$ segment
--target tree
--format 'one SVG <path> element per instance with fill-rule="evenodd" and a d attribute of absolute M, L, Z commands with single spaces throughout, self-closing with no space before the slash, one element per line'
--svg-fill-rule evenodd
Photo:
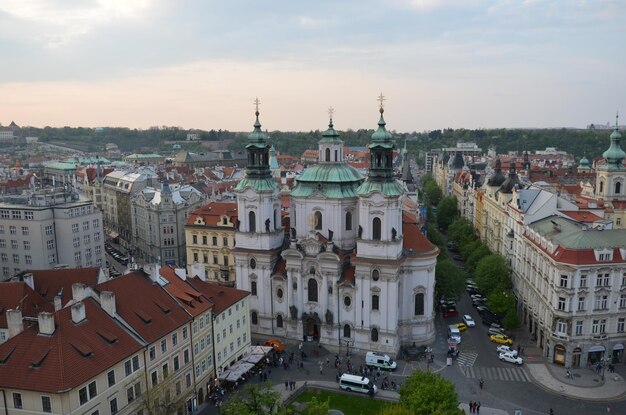
<path fill-rule="evenodd" d="M 280 392 L 273 390 L 271 382 L 265 382 L 261 385 L 249 384 L 244 387 L 243 392 L 232 396 L 222 407 L 221 413 L 224 415 L 255 415 L 278 414 L 288 414 L 290 410 L 282 404 Z"/>
<path fill-rule="evenodd" d="M 312 397 L 308 403 L 305 409 L 302 413 L 304 415 L 327 415 L 330 408 L 330 397 L 325 401 L 318 400 L 317 397 Z"/>
<path fill-rule="evenodd" d="M 510 282 L 509 271 L 504 258 L 497 254 L 491 254 L 481 259 L 477 266 L 474 274 L 475 280 L 480 290 L 488 296 L 495 290 L 510 289 Z"/>
<path fill-rule="evenodd" d="M 507 311 L 503 320 L 503 324 L 504 324 L 506 328 L 513 330 L 518 328 L 521 324 L 520 320 L 516 311 L 515 307 L 514 306 L 508 310 Z"/>
<path fill-rule="evenodd" d="M 458 398 L 452 383 L 444 379 L 438 374 L 427 372 L 416 371 L 404 382 L 399 391 L 400 397 L 400 404 L 410 410 L 413 415 L 443 415 L 460 414 Z"/>
<path fill-rule="evenodd" d="M 464 219 L 456 219 L 448 228 L 448 236 L 449 240 L 453 241 L 460 245 L 463 245 L 471 241 L 475 241 L 474 230 L 472 223 Z"/>
<path fill-rule="evenodd" d="M 413 415 L 413 414 L 409 408 L 400 404 L 391 404 L 385 406 L 379 411 L 378 415 Z"/>
<path fill-rule="evenodd" d="M 424 183 L 424 192 L 427 200 L 430 205 L 438 205 L 441 199 L 442 195 L 441 189 L 440 189 L 435 181 L 431 178 L 432 179 L 427 179 Z"/>
<path fill-rule="evenodd" d="M 480 242 L 477 247 L 467 258 L 466 264 L 470 272 L 475 271 L 478 264 L 483 258 L 491 254 L 491 252 L 487 246 L 481 242 Z"/>
<path fill-rule="evenodd" d="M 437 294 L 437 298 L 453 298 L 458 299 L 463 291 L 465 283 L 465 275 L 463 271 L 453 263 L 450 259 L 446 258 L 437 262 L 435 278 L 436 283 L 435 290 Z"/>
<path fill-rule="evenodd" d="M 487 303 L 490 309 L 495 313 L 501 315 L 505 315 L 510 309 L 515 307 L 515 298 L 512 293 L 508 290 L 495 290 L 489 295 Z"/>
<path fill-rule="evenodd" d="M 444 229 L 447 229 L 450 224 L 455 220 L 458 212 L 457 207 L 457 202 L 456 197 L 452 196 L 453 197 L 445 197 L 442 199 L 440 201 L 437 208 L 437 219 L 438 225 Z"/>
<path fill-rule="evenodd" d="M 183 395 L 178 396 L 177 399 L 172 400 L 172 382 L 166 380 L 144 392 L 142 396 L 142 405 L 145 412 L 151 415 L 167 415 L 176 413 L 183 410 L 185 403 Z"/>

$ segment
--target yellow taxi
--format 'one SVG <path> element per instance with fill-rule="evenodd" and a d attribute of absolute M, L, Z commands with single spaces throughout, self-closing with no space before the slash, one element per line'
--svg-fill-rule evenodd
<path fill-rule="evenodd" d="M 455 325 L 458 329 L 459 331 L 463 331 L 467 330 L 467 325 L 464 323 L 456 323 Z"/>
<path fill-rule="evenodd" d="M 490 336 L 490 341 L 493 342 L 500 344 L 505 344 L 510 345 L 512 344 L 512 340 L 505 335 L 501 334 L 494 334 Z"/>

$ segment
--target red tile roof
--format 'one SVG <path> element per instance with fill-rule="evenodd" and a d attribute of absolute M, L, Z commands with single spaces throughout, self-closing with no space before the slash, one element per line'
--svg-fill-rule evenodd
<path fill-rule="evenodd" d="M 77 283 L 82 283 L 89 287 L 93 287 L 97 284 L 100 273 L 100 268 L 69 268 L 65 269 L 43 270 L 29 270 L 24 273 L 32 273 L 34 281 L 34 289 L 50 303 L 54 303 L 54 298 L 58 293 L 62 292 L 62 302 L 65 306 L 72 298 L 72 284 Z"/>
<path fill-rule="evenodd" d="M 52 335 L 38 335 L 38 323 L 27 324 L 23 332 L 0 345 L 0 361 L 4 361 L 0 366 L 0 388 L 30 390 L 51 393 L 58 393 L 77 387 L 142 349 L 142 345 L 123 329 L 100 308 L 93 299 L 88 299 L 83 302 L 85 307 L 86 319 L 76 325 L 72 320 L 70 307 L 59 310 L 54 315 L 56 329 Z"/>
<path fill-rule="evenodd" d="M 170 284 L 165 285 L 164 287 L 168 293 L 176 299 L 190 315 L 194 317 L 202 314 L 213 307 L 213 304 L 208 301 L 201 293 L 194 289 L 188 284 L 184 282 L 181 278 L 177 276 L 174 269 L 168 266 L 160 268 L 160 275 L 164 277 Z"/>
<path fill-rule="evenodd" d="M 603 220 L 603 218 L 594 214 L 595 213 L 584 211 L 560 211 L 561 213 L 578 222 L 583 223 L 591 223 Z"/>
<path fill-rule="evenodd" d="M 439 249 L 427 239 L 427 237 L 422 234 L 419 224 L 415 215 L 405 211 L 403 211 L 403 247 L 411 256 L 422 255 L 438 255 Z"/>
<path fill-rule="evenodd" d="M 193 287 L 204 294 L 214 305 L 214 314 L 219 314 L 251 294 L 249 292 L 216 284 L 217 283 L 208 282 L 201 280 L 197 276 L 186 281 Z"/>
<path fill-rule="evenodd" d="M 158 283 L 154 283 L 148 275 L 141 271 L 136 271 L 99 284 L 95 288 L 96 292 L 111 291 L 115 294 L 116 302 L 116 311 L 138 334 L 150 344 L 192 320 L 181 306 L 171 298 L 165 290 Z"/>
<path fill-rule="evenodd" d="M 25 282 L 5 282 L 0 284 L 0 328 L 7 328 L 6 312 L 10 309 L 22 309 L 22 317 L 37 317 L 39 312 L 54 312 L 54 307 L 49 303 L 40 295 L 29 287 Z"/>
<path fill-rule="evenodd" d="M 237 217 L 237 202 L 212 202 L 193 211 L 189 216 L 187 221 L 187 225 L 195 225 L 196 220 L 198 217 L 202 217 L 206 225 L 211 226 L 216 226 L 222 223 L 222 216 L 230 217 L 232 223 L 236 223 Z"/>

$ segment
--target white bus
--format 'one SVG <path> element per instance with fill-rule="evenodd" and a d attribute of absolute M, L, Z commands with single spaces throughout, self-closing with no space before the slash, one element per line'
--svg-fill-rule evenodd
<path fill-rule="evenodd" d="M 347 374 L 343 374 L 340 378 L 339 382 L 340 388 L 349 391 L 353 391 L 368 394 L 372 389 L 375 394 L 377 391 L 377 387 L 366 377 Z"/>

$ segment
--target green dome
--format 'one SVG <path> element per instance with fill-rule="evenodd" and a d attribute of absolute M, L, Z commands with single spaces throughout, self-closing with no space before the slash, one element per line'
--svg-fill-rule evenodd
<path fill-rule="evenodd" d="M 624 168 L 623 163 L 624 158 L 626 158 L 626 153 L 621 149 L 620 142 L 621 136 L 616 124 L 615 130 L 611 133 L 610 137 L 611 141 L 610 147 L 603 153 L 603 157 L 606 161 L 605 168 L 608 169 L 620 169 Z"/>
<path fill-rule="evenodd" d="M 356 190 L 360 184 L 364 179 L 363 175 L 353 167 L 339 163 L 333 164 L 320 164 L 308 168 L 296 179 L 297 184 L 290 194 L 294 197 L 307 197 L 318 192 L 329 198 L 343 198 L 356 197 Z"/>
<path fill-rule="evenodd" d="M 256 116 L 256 120 L 254 124 L 254 128 L 252 132 L 248 136 L 248 144 L 246 148 L 250 147 L 254 147 L 263 148 L 267 145 L 268 138 L 266 133 L 261 130 L 261 125 L 259 119 L 259 114 L 258 109 L 255 113 Z"/>
<path fill-rule="evenodd" d="M 589 165 L 589 160 L 584 156 L 580 159 L 579 164 L 581 166 L 585 166 Z"/>
<path fill-rule="evenodd" d="M 387 131 L 385 127 L 386 123 L 383 116 L 384 109 L 381 106 L 380 111 L 380 118 L 378 124 L 378 129 L 372 135 L 372 144 L 370 144 L 370 148 L 375 147 L 393 147 L 392 139 L 393 137 L 391 133 Z"/>
<path fill-rule="evenodd" d="M 331 117 L 329 124 L 328 129 L 322 133 L 322 137 L 323 137 L 320 141 L 320 143 L 336 142 L 340 142 L 339 138 L 339 134 L 334 128 L 334 126 Z"/>

